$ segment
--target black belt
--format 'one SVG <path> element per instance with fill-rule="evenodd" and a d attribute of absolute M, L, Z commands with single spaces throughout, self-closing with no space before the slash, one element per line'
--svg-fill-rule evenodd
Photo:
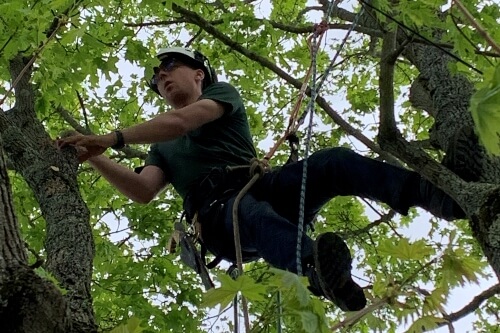
<path fill-rule="evenodd" d="M 250 178 L 249 169 L 245 167 L 236 169 L 219 167 L 211 169 L 207 176 L 203 177 L 194 188 L 192 188 L 184 199 L 183 206 L 188 220 L 191 220 L 197 212 L 200 219 L 209 212 L 213 205 L 217 202 L 228 198 L 244 187 Z"/>

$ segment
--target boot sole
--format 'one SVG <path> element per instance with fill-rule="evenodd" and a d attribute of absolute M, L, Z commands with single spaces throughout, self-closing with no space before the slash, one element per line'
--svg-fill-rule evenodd
<path fill-rule="evenodd" d="M 353 281 L 350 273 L 352 260 L 350 252 L 343 239 L 334 233 L 324 233 L 317 238 L 314 245 L 314 252 L 315 268 L 318 275 L 319 281 L 326 297 L 344 311 L 358 311 L 366 306 L 366 299 L 362 288 Z"/>
<path fill-rule="evenodd" d="M 481 159 L 482 149 L 479 143 L 478 138 L 472 127 L 465 125 L 456 132 L 451 141 L 444 158 L 442 164 L 466 181 L 478 181 L 480 177 L 482 168 L 479 162 Z"/>

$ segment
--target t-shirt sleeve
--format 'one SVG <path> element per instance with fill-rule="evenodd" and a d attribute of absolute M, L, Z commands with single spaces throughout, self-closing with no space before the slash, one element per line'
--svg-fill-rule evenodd
<path fill-rule="evenodd" d="M 231 84 L 224 82 L 218 82 L 211 85 L 204 89 L 201 96 L 200 96 L 199 100 L 206 99 L 210 99 L 220 103 L 224 105 L 226 114 L 229 114 L 240 108 L 243 104 L 242 99 L 238 91 Z"/>
<path fill-rule="evenodd" d="M 167 172 L 167 168 L 161 155 L 158 148 L 158 144 L 152 144 L 149 149 L 147 157 L 146 157 L 144 165 L 136 168 L 133 170 L 137 173 L 140 173 L 144 168 L 144 167 L 152 165 L 155 166 L 159 167 L 164 173 L 168 181 L 170 179 L 170 175 Z"/>

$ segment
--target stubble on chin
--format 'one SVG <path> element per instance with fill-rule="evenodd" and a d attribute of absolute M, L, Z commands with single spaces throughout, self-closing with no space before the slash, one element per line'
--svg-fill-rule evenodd
<path fill-rule="evenodd" d="M 171 106 L 175 108 L 180 108 L 185 106 L 187 98 L 188 100 L 189 95 L 184 93 L 178 92 L 174 93 L 171 93 L 165 97 L 165 101 Z"/>

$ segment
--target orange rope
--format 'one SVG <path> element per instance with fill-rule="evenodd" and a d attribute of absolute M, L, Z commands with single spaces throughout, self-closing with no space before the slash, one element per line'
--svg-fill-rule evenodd
<path fill-rule="evenodd" d="M 264 159 L 265 161 L 269 161 L 275 153 L 279 147 L 286 139 L 289 135 L 294 133 L 298 130 L 297 117 L 301 106 L 303 101 L 306 94 L 306 90 L 308 86 L 309 79 L 312 71 L 312 60 L 308 69 L 302 85 L 300 90 L 298 98 L 292 110 L 290 117 L 288 126 L 284 133 L 282 137 L 279 138 L 275 144 L 265 156 Z M 314 48 L 319 48 L 323 36 L 328 29 L 328 23 L 325 19 L 319 24 L 315 24 L 314 28 L 314 32 L 308 37 L 307 42 L 312 55 Z M 313 36 L 319 36 L 316 45 L 312 45 L 311 41 Z"/>

